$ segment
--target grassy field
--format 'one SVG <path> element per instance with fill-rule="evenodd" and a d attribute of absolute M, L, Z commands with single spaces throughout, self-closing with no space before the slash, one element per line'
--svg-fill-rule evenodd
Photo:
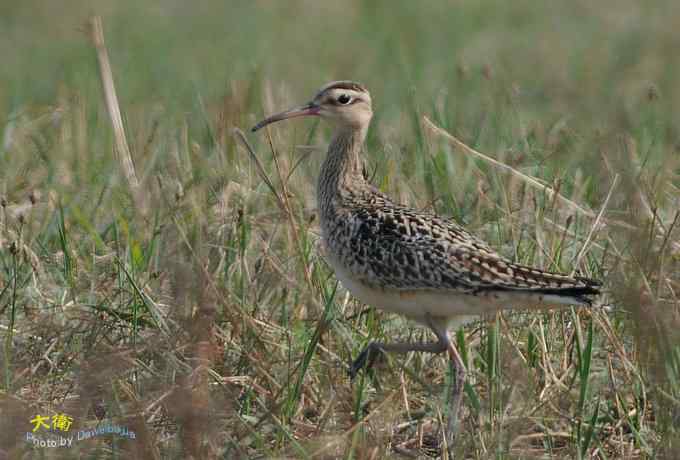
<path fill-rule="evenodd" d="M 371 90 L 375 115 L 367 146 L 368 169 L 375 185 L 399 201 L 457 219 L 513 261 L 602 279 L 606 293 L 594 309 L 507 313 L 481 318 L 456 334 L 468 371 L 457 459 L 559 459 L 680 458 L 680 39 L 680 4 L 675 1 L 370 1 L 93 1 L 45 2 L 29 0 L 0 3 L 0 458 L 224 458 L 403 459 L 441 455 L 440 420 L 445 420 L 449 378 L 444 357 L 425 354 L 388 357 L 374 371 L 349 382 L 346 365 L 372 339 L 427 340 L 430 333 L 412 323 L 358 303 L 339 285 L 320 253 L 315 184 L 330 131 L 317 121 L 290 121 L 249 137 L 262 170 L 232 134 L 234 126 L 246 130 L 266 114 L 307 101 L 324 82 L 339 79 L 359 80 Z M 124 139 L 113 129 L 87 18 L 100 14 L 124 126 Z M 424 116 L 469 146 L 550 187 L 579 206 L 578 210 L 510 172 L 453 145 L 423 122 Z M 44 440 L 72 436 L 107 425 L 124 427 L 136 437 L 100 434 L 60 448 L 34 446 L 27 433 Z M 115 143 L 128 142 L 138 186 L 129 178 Z M 37 416 L 65 416 L 70 424 L 34 430 Z"/>

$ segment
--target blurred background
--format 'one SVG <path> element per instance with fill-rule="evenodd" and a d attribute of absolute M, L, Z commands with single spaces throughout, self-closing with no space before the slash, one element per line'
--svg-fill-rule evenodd
<path fill-rule="evenodd" d="M 234 80 L 254 85 L 267 78 L 276 86 L 288 85 L 297 97 L 305 97 L 327 80 L 349 78 L 364 82 L 374 92 L 378 111 L 390 113 L 402 108 L 414 92 L 424 105 L 444 93 L 452 106 L 485 105 L 485 78 L 518 92 L 522 110 L 574 116 L 574 122 L 602 122 L 635 110 L 650 88 L 655 88 L 665 109 L 677 106 L 677 91 L 672 83 L 678 65 L 675 2 L 558 2 L 549 4 L 529 1 L 508 2 L 361 2 L 334 4 L 309 1 L 277 2 L 125 2 L 73 1 L 64 3 L 2 2 L 2 105 L 6 112 L 27 104 L 52 104 L 60 88 L 76 89 L 91 99 L 99 96 L 96 60 L 83 29 L 89 13 L 102 15 L 121 102 L 131 109 L 140 104 L 155 103 L 187 112 L 194 111 L 198 95 L 210 103 L 230 92 Z"/>
<path fill-rule="evenodd" d="M 391 358 L 378 372 L 351 384 L 344 366 L 371 338 L 427 339 L 427 332 L 408 322 L 367 309 L 347 296 L 317 250 L 315 183 L 329 131 L 316 120 L 281 122 L 262 134 L 248 135 L 262 170 L 232 134 L 233 127 L 246 130 L 265 115 L 307 101 L 327 81 L 351 78 L 371 90 L 375 115 L 367 146 L 368 172 L 380 189 L 405 203 L 457 218 L 513 260 L 605 280 L 607 310 L 504 314 L 484 319 L 456 334 L 470 371 L 459 453 L 465 458 L 677 458 L 680 393 L 679 303 L 680 239 L 676 226 L 680 204 L 680 3 L 672 1 L 343 1 L 13 1 L 0 2 L 0 325 L 3 329 L 0 458 L 68 458 L 77 454 L 91 458 L 404 458 L 441 454 L 437 428 L 450 378 L 439 356 Z M 102 437 L 63 451 L 35 448 L 24 440 L 31 419 L 40 411 L 70 413 L 80 430 L 111 420 L 138 432 L 136 441 Z M 88 21 L 93 14 L 101 17 L 125 133 L 140 186 L 129 184 L 119 161 Z M 573 212 L 516 178 L 454 148 L 422 127 L 423 115 L 472 147 L 552 187 L 589 212 Z"/>

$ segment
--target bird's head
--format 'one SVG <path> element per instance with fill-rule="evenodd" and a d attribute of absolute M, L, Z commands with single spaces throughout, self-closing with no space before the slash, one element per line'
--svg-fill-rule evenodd
<path fill-rule="evenodd" d="M 363 129 L 368 125 L 372 116 L 371 99 L 369 92 L 363 85 L 350 81 L 334 81 L 321 88 L 311 102 L 270 116 L 256 124 L 251 130 L 254 132 L 271 123 L 290 118 L 304 116 L 319 116 L 334 123 L 340 128 Z"/>

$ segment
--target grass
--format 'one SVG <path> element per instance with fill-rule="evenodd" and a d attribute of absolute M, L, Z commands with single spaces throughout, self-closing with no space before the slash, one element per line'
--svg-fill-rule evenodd
<path fill-rule="evenodd" d="M 235 2 L 71 2 L 67 5 L 15 2 L 0 6 L 0 324 L 1 335 L 0 458 L 405 458 L 437 454 L 450 377 L 443 357 L 424 354 L 390 357 L 352 383 L 346 375 L 347 363 L 372 339 L 426 340 L 430 333 L 412 323 L 359 304 L 338 284 L 319 249 L 314 185 L 329 129 L 315 121 L 291 121 L 249 138 L 254 158 L 231 132 L 235 126 L 245 130 L 265 114 L 305 101 L 328 79 L 359 79 L 371 89 L 376 113 L 367 146 L 369 170 L 377 187 L 402 202 L 454 217 L 514 261 L 567 272 L 573 269 L 605 281 L 604 308 L 505 313 L 483 318 L 455 332 L 468 371 L 458 453 L 461 458 L 674 458 L 680 446 L 677 424 L 680 402 L 679 292 L 680 288 L 680 155 L 677 27 L 675 2 L 474 2 L 442 3 L 350 1 L 335 6 L 299 0 L 285 3 Z M 131 186 L 114 150 L 121 137 L 112 127 L 104 98 L 96 53 L 84 27 L 91 12 L 101 15 L 125 133 L 140 186 Z M 72 448 L 38 448 L 25 441 L 36 414 L 72 416 L 71 434 L 113 423 L 135 432 L 135 439 L 109 435 L 74 442 Z M 549 186 L 584 212 L 461 147 L 424 125 L 423 116 L 473 149 Z"/>

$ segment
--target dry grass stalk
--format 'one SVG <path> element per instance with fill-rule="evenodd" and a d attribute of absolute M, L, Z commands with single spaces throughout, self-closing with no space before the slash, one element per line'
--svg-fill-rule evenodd
<path fill-rule="evenodd" d="M 398 397 L 399 391 L 395 391 L 387 395 L 383 401 L 379 404 L 367 415 L 359 421 L 353 424 L 351 427 L 340 434 L 327 440 L 326 444 L 319 448 L 310 455 L 310 458 L 318 458 L 325 452 L 341 445 L 349 439 L 349 436 L 362 426 L 367 424 L 374 417 L 381 414 L 385 407 L 389 407 L 389 403 L 394 399 Z"/>
<path fill-rule="evenodd" d="M 597 217 L 592 210 L 585 208 L 560 194 L 551 187 L 530 176 L 526 175 L 506 164 L 498 161 L 486 155 L 471 148 L 445 130 L 437 126 L 427 117 L 423 116 L 424 126 L 439 136 L 444 138 L 452 145 L 461 149 L 465 152 L 475 156 L 521 179 L 531 186 L 545 192 L 550 200 L 557 200 L 571 209 L 581 214 L 593 218 Z"/>
<path fill-rule="evenodd" d="M 280 208 L 285 214 L 289 223 L 294 243 L 300 254 L 304 252 L 303 247 L 298 234 L 299 225 L 295 218 L 291 209 L 291 205 L 288 199 L 288 191 L 286 185 L 286 181 L 279 165 L 271 137 L 269 137 L 270 146 L 274 155 L 278 175 L 283 189 L 281 194 L 277 192 L 271 180 L 266 173 L 262 164 L 247 140 L 243 132 L 238 128 L 234 128 L 232 132 L 235 138 L 241 142 L 256 165 L 259 175 L 274 195 Z M 311 273 L 310 268 L 307 264 L 303 264 L 303 271 L 305 279 L 311 291 L 314 287 L 311 278 Z M 322 308 L 313 303 L 318 308 L 315 308 L 317 316 L 322 313 Z"/>
<path fill-rule="evenodd" d="M 98 59 L 101 79 L 104 92 L 107 109 L 110 117 L 114 134 L 116 150 L 120 163 L 126 178 L 133 190 L 139 189 L 139 181 L 136 174 L 125 132 L 118 101 L 108 54 L 104 39 L 101 17 L 97 16 L 93 16 L 89 21 L 91 38 L 96 50 Z"/>
<path fill-rule="evenodd" d="M 609 203 L 613 191 L 616 187 L 619 181 L 620 176 L 617 174 L 614 179 L 600 211 L 594 221 L 584 243 L 573 264 L 574 268 L 572 271 L 572 277 L 576 272 L 581 260 L 585 254 L 593 238 L 595 231 L 597 230 Z"/>

